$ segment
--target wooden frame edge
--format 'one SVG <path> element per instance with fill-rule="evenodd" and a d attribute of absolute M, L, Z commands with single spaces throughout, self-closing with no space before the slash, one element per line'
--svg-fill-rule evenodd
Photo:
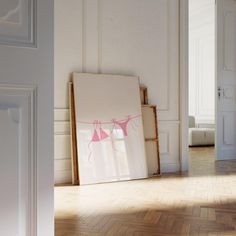
<path fill-rule="evenodd" d="M 76 122 L 75 107 L 74 92 L 73 83 L 71 82 L 69 82 L 69 95 L 70 113 L 70 122 L 71 140 L 71 151 L 72 155 L 71 159 L 72 163 L 72 184 L 75 185 L 80 185 L 79 172 L 78 153 L 77 146 L 76 127 Z"/>
<path fill-rule="evenodd" d="M 160 158 L 160 151 L 159 142 L 158 127 L 158 123 L 157 110 L 156 106 L 153 106 L 153 110 L 155 119 L 155 128 L 157 143 L 157 160 L 158 164 L 157 175 L 160 175 L 161 173 Z"/>

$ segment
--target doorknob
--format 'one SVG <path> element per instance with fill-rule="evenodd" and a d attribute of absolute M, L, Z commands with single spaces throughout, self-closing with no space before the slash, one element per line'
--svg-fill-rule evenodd
<path fill-rule="evenodd" d="M 221 87 L 218 87 L 218 97 L 220 100 L 221 94 Z"/>

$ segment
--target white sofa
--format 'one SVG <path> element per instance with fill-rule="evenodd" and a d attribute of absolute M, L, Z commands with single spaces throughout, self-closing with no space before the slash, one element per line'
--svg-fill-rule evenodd
<path fill-rule="evenodd" d="M 214 145 L 215 141 L 215 129 L 213 128 L 200 128 L 196 127 L 195 119 L 193 116 L 189 116 L 189 146 L 207 146 Z"/>

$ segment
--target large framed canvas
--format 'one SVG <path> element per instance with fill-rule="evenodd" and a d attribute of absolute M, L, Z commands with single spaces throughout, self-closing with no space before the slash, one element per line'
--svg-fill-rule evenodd
<path fill-rule="evenodd" d="M 148 177 L 147 165 L 146 161 L 144 136 L 139 88 L 139 80 L 137 77 L 112 75 L 73 73 L 73 81 L 75 108 L 76 124 L 76 132 L 79 172 L 80 184 L 88 184 L 127 180 L 144 178 Z"/>

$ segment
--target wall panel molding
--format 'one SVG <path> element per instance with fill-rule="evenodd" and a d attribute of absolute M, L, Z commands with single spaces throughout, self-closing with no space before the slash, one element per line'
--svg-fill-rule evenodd
<path fill-rule="evenodd" d="M 180 168 L 180 163 L 178 162 L 174 163 L 161 163 L 161 172 L 164 173 L 172 173 L 179 172 Z"/>
<path fill-rule="evenodd" d="M 86 68 L 86 39 L 87 39 L 86 35 L 87 21 L 86 17 L 87 17 L 86 11 L 87 7 L 87 2 L 86 0 L 82 0 L 82 72 L 85 73 L 86 73 L 87 69 Z"/>
<path fill-rule="evenodd" d="M 10 0 L 3 0 L 0 4 L 0 44 L 7 45 L 12 45 L 20 47 L 24 46 L 25 47 L 36 47 L 36 34 L 37 30 L 36 29 L 37 25 L 36 22 L 37 4 L 36 0 L 16 0 L 18 1 Z"/>
<path fill-rule="evenodd" d="M 36 126 L 36 87 L 12 86 L 0 84 L 0 111 L 7 111 L 11 121 L 17 125 L 17 144 L 10 148 L 16 152 L 16 157 L 9 156 L 8 161 L 11 162 L 12 168 L 17 168 L 19 172 L 13 172 L 17 175 L 10 177 L 11 184 L 17 186 L 17 189 L 6 188 L 5 192 L 9 197 L 13 192 L 11 191 L 17 191 L 18 193 L 15 200 L 11 198 L 4 204 L 18 204 L 18 222 L 14 221 L 15 225 L 11 222 L 15 235 L 36 236 L 37 206 L 37 165 L 36 142 L 37 133 Z M 3 161 L 2 157 L 0 161 Z"/>
<path fill-rule="evenodd" d="M 66 90 L 68 81 L 67 74 L 71 73 L 73 68 L 70 64 L 76 65 L 82 72 L 129 75 L 139 76 L 141 83 L 145 84 L 148 88 L 150 104 L 157 105 L 159 125 L 164 128 L 160 132 L 164 131 L 162 146 L 163 146 L 161 158 L 163 162 L 167 166 L 163 169 L 166 170 L 173 164 L 176 168 L 179 164 L 179 107 L 179 0 L 150 0 L 148 5 L 144 0 L 80 0 L 79 3 L 74 0 L 69 4 L 66 0 L 57 0 L 56 5 L 58 22 L 56 27 L 58 46 L 56 52 L 56 58 L 63 58 L 63 60 L 59 61 L 55 72 L 57 80 L 55 98 L 56 104 L 55 113 L 55 139 L 57 143 L 55 149 L 59 148 L 59 142 L 66 151 L 69 122 L 69 115 L 68 104 L 64 101 L 68 102 Z M 67 52 L 68 42 L 61 28 L 65 28 L 67 34 L 75 35 L 76 30 L 79 37 L 71 40 L 72 49 L 76 43 L 81 43 L 79 60 L 73 64 L 74 52 Z M 69 158 L 69 155 L 60 156 L 56 153 L 55 157 L 56 165 L 64 165 L 65 162 L 58 163 L 58 160 L 64 160 Z M 63 178 L 63 173 L 68 176 L 69 175 L 58 171 L 58 179 Z M 74 12 L 74 9 L 81 13 L 79 18 Z M 65 22 L 70 25 L 74 27 L 67 27 Z M 70 8 L 71 16 L 68 9 Z M 64 16 L 65 20 L 61 20 Z M 64 56 L 62 53 L 64 49 Z"/>
<path fill-rule="evenodd" d="M 102 21 L 103 11 L 103 4 L 104 4 L 103 0 L 99 0 L 101 1 L 98 1 L 98 73 L 102 73 L 102 69 L 103 53 L 103 31 L 102 33 L 103 27 Z"/>
<path fill-rule="evenodd" d="M 55 108 L 54 111 L 54 121 L 57 122 L 65 121 L 69 121 L 69 116 L 70 118 L 69 113 L 69 109 L 59 108 Z"/>
<path fill-rule="evenodd" d="M 143 66 L 137 64 L 128 66 L 128 64 L 124 67 L 119 65 L 122 60 L 116 62 L 116 54 L 120 54 L 120 51 L 115 53 L 116 46 L 108 45 L 107 41 L 111 42 L 113 40 L 112 31 L 107 39 L 108 33 L 106 32 L 110 32 L 110 22 L 116 24 L 113 28 L 120 30 L 118 25 L 120 19 L 116 19 L 116 16 L 110 18 L 110 13 L 116 10 L 116 5 L 122 8 L 122 2 L 107 6 L 106 0 L 94 1 L 88 0 L 84 2 L 83 25 L 83 59 L 83 72 L 102 73 L 114 73 L 118 74 L 140 76 L 141 82 L 148 86 L 150 91 L 150 101 L 158 106 L 160 120 L 179 120 L 179 111 L 177 101 L 179 96 L 178 83 L 178 62 L 177 64 L 178 57 L 178 23 L 177 25 L 178 17 L 178 1 L 168 2 L 170 1 L 162 1 L 159 3 L 154 1 L 149 4 L 153 4 L 153 9 L 157 6 L 161 7 L 162 10 L 157 18 L 164 22 L 165 27 L 153 29 L 153 32 L 161 32 L 163 38 L 155 43 L 161 45 L 160 50 L 156 53 L 161 55 L 162 67 L 161 65 L 159 74 L 156 73 L 155 77 L 161 77 L 157 80 L 162 80 L 162 89 L 158 93 L 154 91 L 153 82 L 150 81 L 150 71 L 146 70 L 142 71 Z M 140 3 L 129 0 L 126 4 L 126 10 L 132 7 L 134 11 Z M 112 46 L 114 53 L 114 58 L 110 58 L 107 54 L 110 46 Z M 119 45 L 126 39 L 120 34 L 121 39 Z M 156 90 L 157 92 L 159 89 L 158 83 L 155 82 Z M 130 32 L 130 38 L 134 38 L 134 44 L 135 42 L 135 37 Z M 155 97 L 161 93 L 161 99 Z M 107 65 L 108 58 L 111 65 Z M 152 71 L 157 69 L 156 67 L 152 67 Z M 150 25 L 152 25 L 153 21 L 150 21 Z M 127 30 L 129 26 L 127 21 Z M 142 17 L 138 20 L 142 21 Z M 145 35 L 145 31 L 143 31 L 143 35 Z M 132 62 L 131 57 L 129 62 Z M 158 45 L 152 45 L 156 47 Z M 144 39 L 139 39 L 143 41 Z"/>
<path fill-rule="evenodd" d="M 54 109 L 54 151 L 55 149 L 54 156 L 54 165 L 55 169 L 54 174 L 54 183 L 56 184 L 60 184 L 71 183 L 72 181 L 71 152 L 70 148 L 71 148 L 70 124 L 69 117 L 69 109 Z"/>
<path fill-rule="evenodd" d="M 235 73 L 236 58 L 235 54 L 236 50 L 235 45 L 235 35 L 236 31 L 235 26 L 236 20 L 236 16 L 235 12 L 231 11 L 226 11 L 224 15 L 224 21 L 223 19 L 224 25 L 223 44 L 223 66 L 225 71 L 234 71 Z"/>
<path fill-rule="evenodd" d="M 161 162 L 161 166 L 167 166 L 161 170 L 165 172 L 172 172 L 171 169 L 166 168 L 171 165 L 178 166 L 180 166 L 180 160 L 179 156 L 180 154 L 179 147 L 180 143 L 179 132 L 180 126 L 179 122 L 170 122 L 166 121 L 168 122 L 160 122 L 159 124 L 159 128 L 160 150 Z M 179 168 L 178 171 L 180 170 Z"/>
<path fill-rule="evenodd" d="M 83 55 L 83 63 L 82 61 L 83 72 L 98 73 L 99 73 L 100 56 L 99 55 L 99 20 L 100 15 L 99 11 L 100 7 L 99 6 L 101 1 L 99 0 L 83 0 L 83 20 L 82 24 L 83 32 L 83 47 L 82 51 Z"/>
<path fill-rule="evenodd" d="M 163 154 L 169 154 L 170 152 L 170 133 L 167 131 L 161 131 L 163 132 L 159 132 L 160 146 L 160 153 Z"/>
<path fill-rule="evenodd" d="M 170 67 L 169 65 L 171 56 L 170 53 L 170 29 L 171 25 L 170 18 L 170 8 L 169 1 L 166 1 L 165 17 L 165 21 L 167 26 L 167 30 L 165 32 L 165 40 L 166 38 L 165 46 L 166 56 L 164 56 L 165 64 L 165 69 L 164 67 L 166 80 L 166 85 L 165 89 L 166 89 L 165 93 L 163 93 L 165 96 L 165 104 L 161 106 L 160 105 L 158 109 L 162 114 L 162 112 L 166 112 L 170 111 L 170 78 L 169 74 Z"/>
<path fill-rule="evenodd" d="M 71 77 L 73 72 L 82 72 L 84 67 L 83 63 L 85 63 L 85 55 L 84 48 L 86 44 L 86 39 L 83 26 L 84 16 L 82 16 L 86 14 L 84 11 L 84 3 L 87 3 L 88 0 L 72 0 L 68 1 L 64 0 L 55 0 L 54 5 L 55 10 L 54 17 L 54 79 L 55 77 L 54 86 L 54 102 L 55 109 L 66 109 L 69 107 L 69 103 L 68 82 L 71 81 Z"/>

